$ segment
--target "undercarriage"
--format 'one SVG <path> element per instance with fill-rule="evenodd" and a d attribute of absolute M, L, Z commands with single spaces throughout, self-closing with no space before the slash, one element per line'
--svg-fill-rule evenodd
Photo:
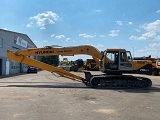
<path fill-rule="evenodd" d="M 105 74 L 97 75 L 91 75 L 91 73 L 89 72 L 85 72 L 86 81 L 85 82 L 86 85 L 91 87 L 94 88 L 133 88 L 131 89 L 138 88 L 147 88 L 152 86 L 152 81 L 148 78 L 142 77 L 138 77 L 130 75 L 109 75 Z"/>

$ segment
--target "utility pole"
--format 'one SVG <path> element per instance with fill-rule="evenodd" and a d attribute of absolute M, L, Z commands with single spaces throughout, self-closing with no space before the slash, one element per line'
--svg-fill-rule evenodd
<path fill-rule="evenodd" d="M 133 51 L 133 59 L 134 57 L 134 47 L 132 47 Z"/>

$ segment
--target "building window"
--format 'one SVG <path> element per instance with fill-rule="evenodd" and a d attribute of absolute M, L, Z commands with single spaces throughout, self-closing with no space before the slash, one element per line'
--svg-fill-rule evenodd
<path fill-rule="evenodd" d="M 11 69 L 19 69 L 20 67 L 20 63 L 12 61 L 11 64 Z"/>
<path fill-rule="evenodd" d="M 0 48 L 3 47 L 3 40 L 4 39 L 0 38 Z"/>

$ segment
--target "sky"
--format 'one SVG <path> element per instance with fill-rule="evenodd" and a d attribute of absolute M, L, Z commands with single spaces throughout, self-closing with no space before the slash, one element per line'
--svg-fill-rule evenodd
<path fill-rule="evenodd" d="M 132 56 L 137 57 L 146 56 L 150 55 L 153 57 L 160 57 L 160 0 L 6 0 L 1 1 L 0 14 L 0 28 L 16 32 L 27 34 L 37 47 L 41 47 L 53 45 L 58 45 L 64 47 L 69 46 L 90 45 L 94 46 L 101 51 L 103 51 L 108 48 L 124 48 L 132 53 Z M 70 60 L 83 59 L 91 58 L 90 56 L 84 55 L 77 55 L 72 57 L 64 56 L 59 59 L 66 57 Z"/>

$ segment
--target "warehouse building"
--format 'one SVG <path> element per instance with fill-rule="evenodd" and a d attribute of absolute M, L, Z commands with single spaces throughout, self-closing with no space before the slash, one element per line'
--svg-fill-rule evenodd
<path fill-rule="evenodd" d="M 10 50 L 14 51 L 30 48 L 36 48 L 36 46 L 32 41 L 26 34 L 20 33 L 15 32 L 2 29 L 0 29 L 0 76 L 4 75 L 8 75 L 18 73 L 22 73 L 27 71 L 27 66 L 23 64 L 15 62 L 11 60 L 9 60 L 6 54 L 6 50 Z"/>

